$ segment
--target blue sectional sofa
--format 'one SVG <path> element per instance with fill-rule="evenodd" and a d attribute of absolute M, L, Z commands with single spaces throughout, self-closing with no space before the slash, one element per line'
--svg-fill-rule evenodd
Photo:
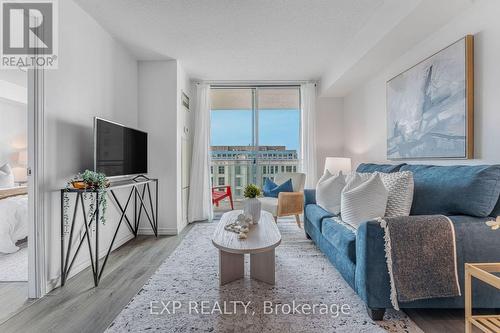
<path fill-rule="evenodd" d="M 500 262 L 500 231 L 492 231 L 485 223 L 491 216 L 500 216 L 500 165 L 486 166 L 455 166 L 362 164 L 358 167 L 357 172 L 394 172 L 408 170 L 413 172 L 415 187 L 411 215 L 443 214 L 449 216 L 455 226 L 459 280 L 462 293 L 462 297 L 437 298 L 400 304 L 400 308 L 464 308 L 464 264 L 476 262 Z M 336 222 L 337 217 L 317 205 L 315 199 L 315 190 L 305 190 L 304 227 L 307 237 L 312 239 L 315 243 L 342 275 L 346 281 L 366 303 L 368 312 L 373 319 L 378 320 L 383 316 L 386 308 L 392 308 L 390 300 L 390 284 L 384 249 L 383 231 L 377 221 L 365 221 L 355 233 L 343 224 Z M 500 292 L 482 283 L 473 283 L 473 304 L 475 308 L 500 308 Z M 420 272 L 414 272 L 416 279 Z"/>

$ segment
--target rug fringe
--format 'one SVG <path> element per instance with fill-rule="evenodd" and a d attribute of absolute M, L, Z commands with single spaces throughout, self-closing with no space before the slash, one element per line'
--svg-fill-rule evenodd
<path fill-rule="evenodd" d="M 390 293 L 390 297 L 391 303 L 396 311 L 400 310 L 397 297 L 397 293 L 394 280 L 393 271 L 392 251 L 390 235 L 387 223 L 383 218 L 378 218 L 377 220 L 380 224 L 380 225 L 384 230 L 384 241 L 385 255 L 388 271 L 390 278 L 390 286 L 391 288 Z"/>
<path fill-rule="evenodd" d="M 453 223 L 449 217 L 445 216 L 449 223 L 451 228 L 453 241 L 454 253 L 454 261 L 455 277 L 458 291 L 458 295 L 461 296 L 461 290 L 458 275 L 458 265 L 457 260 L 456 241 L 456 237 Z"/>

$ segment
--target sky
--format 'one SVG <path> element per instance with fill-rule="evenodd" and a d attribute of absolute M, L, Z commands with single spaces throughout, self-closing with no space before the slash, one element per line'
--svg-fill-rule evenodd
<path fill-rule="evenodd" d="M 258 110 L 259 126 L 259 145 L 284 145 L 287 149 L 298 150 L 300 145 L 300 112 L 296 109 L 286 109 L 274 110 Z M 211 115 L 211 145 L 215 146 L 220 145 L 241 145 L 245 146 L 252 145 L 252 110 L 212 110 Z"/>

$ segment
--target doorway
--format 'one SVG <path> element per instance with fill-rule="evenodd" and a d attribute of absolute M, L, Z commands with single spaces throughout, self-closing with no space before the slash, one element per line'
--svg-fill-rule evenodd
<path fill-rule="evenodd" d="M 42 80 L 36 80 L 38 71 L 20 68 L 0 71 L 0 233 L 0 323 L 5 321 L 41 296 L 44 290 L 39 277 L 43 274 L 43 268 L 39 263 L 42 258 L 38 249 L 41 245 L 43 238 L 36 220 L 42 220 L 37 215 L 40 199 L 38 187 L 33 176 L 38 170 L 35 157 L 40 157 L 40 148 L 35 145 L 39 136 L 37 129 L 44 125 L 36 113 L 35 102 L 44 98 L 39 94 Z"/>

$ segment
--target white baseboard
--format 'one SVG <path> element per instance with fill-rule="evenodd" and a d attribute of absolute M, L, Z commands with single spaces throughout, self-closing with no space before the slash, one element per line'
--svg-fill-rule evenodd
<path fill-rule="evenodd" d="M 178 232 L 177 228 L 158 228 L 158 234 L 161 235 L 176 235 L 179 233 Z M 151 227 L 146 227 L 142 228 L 139 228 L 138 233 L 138 234 L 143 235 L 154 235 L 154 233 Z"/>

